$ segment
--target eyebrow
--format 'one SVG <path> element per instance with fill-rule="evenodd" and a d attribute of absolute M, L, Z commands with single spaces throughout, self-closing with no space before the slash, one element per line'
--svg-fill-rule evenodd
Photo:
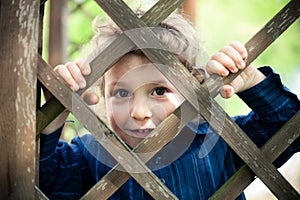
<path fill-rule="evenodd" d="M 170 85 L 174 87 L 169 81 L 165 80 L 161 81 L 162 80 L 156 80 L 152 81 L 146 82 L 146 84 L 166 84 Z M 118 85 L 122 86 L 123 85 L 127 85 L 127 84 L 126 82 L 118 81 L 114 81 L 110 83 L 107 84 L 110 86 L 114 86 Z"/>
<path fill-rule="evenodd" d="M 123 82 L 119 81 L 113 81 L 113 82 L 106 84 L 111 87 L 111 86 L 115 87 L 113 86 L 120 85 L 127 85 Z"/>

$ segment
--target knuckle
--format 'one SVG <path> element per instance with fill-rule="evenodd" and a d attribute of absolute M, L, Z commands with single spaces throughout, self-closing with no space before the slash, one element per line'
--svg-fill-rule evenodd
<path fill-rule="evenodd" d="M 221 52 L 225 52 L 229 51 L 233 49 L 233 47 L 229 45 L 224 46 L 221 50 Z"/>
<path fill-rule="evenodd" d="M 53 70 L 57 72 L 61 71 L 63 67 L 64 69 L 65 66 L 61 64 L 59 65 L 56 66 L 56 68 L 55 66 Z"/>
<path fill-rule="evenodd" d="M 223 52 L 219 52 L 215 53 L 213 56 L 212 54 L 211 60 L 218 60 L 222 57 L 223 57 L 224 52 L 223 54 Z"/>
<path fill-rule="evenodd" d="M 207 62 L 209 63 L 206 64 L 206 69 L 207 73 L 211 74 L 212 72 L 213 65 L 213 61 L 211 60 Z"/>
<path fill-rule="evenodd" d="M 79 67 L 75 64 L 77 63 L 71 62 L 67 62 L 65 65 L 67 69 L 71 70 L 73 69 L 77 70 L 75 69 Z"/>
<path fill-rule="evenodd" d="M 232 41 L 230 44 L 230 46 L 239 46 L 244 45 L 239 41 Z"/>
<path fill-rule="evenodd" d="M 66 68 L 67 67 L 70 67 L 73 63 L 72 62 L 69 62 L 65 63 Z"/>

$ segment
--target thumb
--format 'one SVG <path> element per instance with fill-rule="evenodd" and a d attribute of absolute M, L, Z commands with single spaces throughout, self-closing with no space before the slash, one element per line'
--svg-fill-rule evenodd
<path fill-rule="evenodd" d="M 227 99 L 232 97 L 235 93 L 235 90 L 233 86 L 229 85 L 225 85 L 220 88 L 220 93 L 222 97 Z"/>
<path fill-rule="evenodd" d="M 98 103 L 99 101 L 99 97 L 95 92 L 87 91 L 83 93 L 82 96 L 83 100 L 89 105 L 94 105 Z"/>
<path fill-rule="evenodd" d="M 235 94 L 243 90 L 243 88 L 245 84 L 244 80 L 241 76 L 240 74 L 238 77 L 237 77 L 232 81 L 228 84 L 223 86 L 220 90 L 220 92 L 223 98 L 230 98 Z"/>

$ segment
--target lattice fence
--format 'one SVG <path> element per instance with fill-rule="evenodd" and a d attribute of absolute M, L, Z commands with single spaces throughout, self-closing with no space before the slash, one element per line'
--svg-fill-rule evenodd
<path fill-rule="evenodd" d="M 8 180 L 5 184 L 1 183 L 1 199 L 47 199 L 37 188 L 38 178 L 37 162 L 32 158 L 38 156 L 38 146 L 35 146 L 35 137 L 53 120 L 65 109 L 70 110 L 73 114 L 95 137 L 98 141 L 119 163 L 90 190 L 81 199 L 107 199 L 132 176 L 154 199 L 178 199 L 175 195 L 161 182 L 145 164 L 151 157 L 140 157 L 136 154 L 160 149 L 173 139 L 179 128 L 184 126 L 199 113 L 209 122 L 211 126 L 247 164 L 242 168 L 213 195 L 210 199 L 234 199 L 251 183 L 256 174 L 279 199 L 300 199 L 300 195 L 277 170 L 272 163 L 292 142 L 299 137 L 300 131 L 296 132 L 300 119 L 299 112 L 265 145 L 260 150 L 231 119 L 228 115 L 221 119 L 216 113 L 223 113 L 222 109 L 214 99 L 220 86 L 214 82 L 221 78 L 212 77 L 201 84 L 179 63 L 173 54 L 161 49 L 166 49 L 156 37 L 150 28 L 158 24 L 178 7 L 184 0 L 161 0 L 156 4 L 139 19 L 122 0 L 95 0 L 101 7 L 116 23 L 124 32 L 109 46 L 90 63 L 93 72 L 87 79 L 87 88 L 93 84 L 97 79 L 119 59 L 137 45 L 152 63 L 160 63 L 155 65 L 180 92 L 186 99 L 183 104 L 163 121 L 153 132 L 149 137 L 132 150 L 109 129 L 84 102 L 80 96 L 84 91 L 74 92 L 53 72 L 52 67 L 45 62 L 37 53 L 38 49 L 38 34 L 41 30 L 38 23 L 40 5 L 40 1 L 15 1 L 11 3 L 1 3 L 1 15 L 8 14 L 13 20 L 15 12 L 20 16 L 15 23 L 17 35 L 25 37 L 31 37 L 33 40 L 27 40 L 29 45 L 33 49 L 17 52 L 15 57 L 3 56 L 2 48 L 0 61 L 3 67 L 0 72 L 8 71 L 12 73 L 16 84 L 12 84 L 11 88 L 18 93 L 16 97 L 19 108 L 15 108 L 16 104 L 3 104 L 16 112 L 12 116 L 18 118 L 4 120 L 7 124 L 12 121 L 11 129 L 4 131 L 1 127 L 1 132 L 6 134 L 13 133 L 9 139 L 6 135 L 1 136 L 1 149 L 4 154 L 6 167 L 0 170 L 2 180 Z M 300 0 L 293 0 L 267 23 L 265 27 L 245 44 L 249 53 L 247 64 L 251 62 L 300 16 Z M 37 111 L 36 118 L 30 107 L 34 108 L 35 99 L 30 97 L 37 90 L 31 86 L 36 84 L 36 78 L 55 96 Z M 15 43 L 6 45 L 10 50 L 8 54 L 14 52 L 16 47 L 25 47 L 16 36 Z M 18 147 L 13 153 L 5 149 L 5 143 Z M 239 73 L 230 75 L 222 81 L 227 83 L 235 78 Z M 4 31 L 3 41 L 15 35 Z M 188 114 L 182 120 L 180 111 L 182 107 Z M 20 69 L 9 69 L 8 62 L 20 67 Z M 27 22 L 24 30 L 19 20 Z M 33 152 L 22 158 L 22 152 Z M 280 148 L 273 149 L 271 148 L 280 142 Z M 153 49 L 143 49 L 142 47 L 149 46 L 150 43 Z M 218 128 L 220 121 L 223 126 L 222 130 Z M 125 171 L 116 170 L 120 165 Z M 22 69 L 21 63 L 25 63 L 26 68 Z M 105 190 L 97 190 L 105 185 Z M 19 181 L 21 175 L 25 180 Z M 143 173 L 133 173 L 135 170 Z M 127 30 L 141 30 L 139 31 L 125 31 Z M 170 68 L 164 68 L 167 64 Z M 17 75 L 21 72 L 23 76 Z"/>

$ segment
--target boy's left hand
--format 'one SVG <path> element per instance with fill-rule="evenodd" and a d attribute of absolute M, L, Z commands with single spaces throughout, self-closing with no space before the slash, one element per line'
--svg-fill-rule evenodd
<path fill-rule="evenodd" d="M 209 74 L 218 74 L 221 76 L 226 77 L 231 73 L 235 73 L 245 68 L 246 64 L 244 60 L 246 59 L 248 55 L 247 51 L 245 47 L 242 43 L 237 41 L 233 41 L 228 45 L 223 47 L 220 51 L 213 55 L 207 64 L 206 69 Z M 236 92 L 241 92 L 254 86 L 266 78 L 257 68 L 250 64 L 241 74 L 230 83 L 221 87 L 220 92 L 221 96 L 225 98 L 229 98 L 233 96 Z"/>

